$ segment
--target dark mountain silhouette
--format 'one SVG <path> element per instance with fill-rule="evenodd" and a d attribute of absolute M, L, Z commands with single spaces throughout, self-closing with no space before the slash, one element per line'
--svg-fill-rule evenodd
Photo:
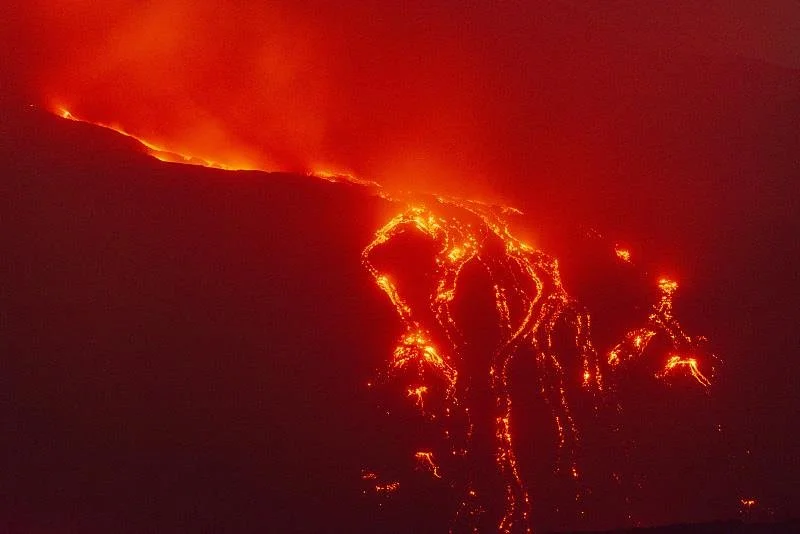
<path fill-rule="evenodd" d="M 376 420 L 375 403 L 364 383 L 381 366 L 398 332 L 393 312 L 360 264 L 360 250 L 396 207 L 360 187 L 282 173 L 234 172 L 162 163 L 145 154 L 136 141 L 89 125 L 63 121 L 37 108 L 7 104 L 3 109 L 2 134 L 0 328 L 0 455 L 4 460 L 0 483 L 0 526 L 8 532 L 277 531 L 439 531 L 448 524 L 439 507 L 444 488 L 420 485 L 421 492 L 380 508 L 362 495 L 361 469 L 404 449 L 415 428 Z M 704 438 L 705 420 L 689 418 L 688 426 L 672 426 L 641 440 L 646 447 L 668 444 L 654 460 L 668 490 L 650 490 L 649 498 L 685 485 L 684 473 L 707 468 L 722 448 L 688 448 Z M 679 513 L 701 518 L 723 513 L 735 489 L 712 478 L 682 494 L 666 496 L 665 503 L 680 502 L 706 490 L 714 494 Z M 669 414 L 686 414 L 700 397 L 659 393 L 642 403 L 632 428 L 652 432 L 654 406 L 669 405 Z M 720 523 L 666 527 L 642 532 L 786 532 L 793 525 Z M 593 286 L 598 272 L 564 267 L 576 287 Z M 592 255 L 577 251 L 577 240 L 559 249 L 577 265 Z M 617 515 L 598 512 L 585 526 L 613 523 Z M 609 298 L 608 287 L 582 291 L 587 300 Z M 677 471 L 670 467 L 679 451 L 688 452 Z M 718 476 L 730 463 L 720 463 L 711 472 Z M 673 436 L 688 429 L 696 434 L 685 439 Z M 603 468 L 627 459 L 606 458 Z M 558 518 L 543 518 L 544 525 L 558 525 Z M 696 322 L 703 310 L 688 308 Z M 604 441 L 592 453 L 604 457 Z"/>

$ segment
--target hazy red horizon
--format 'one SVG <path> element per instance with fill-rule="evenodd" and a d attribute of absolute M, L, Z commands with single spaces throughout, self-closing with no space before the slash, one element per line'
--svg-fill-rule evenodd
<path fill-rule="evenodd" d="M 27 2 L 24 8 L 4 7 L 15 45 L 6 52 L 12 75 L 29 98 L 47 106 L 62 105 L 90 120 L 117 123 L 131 132 L 174 149 L 225 162 L 246 162 L 267 170 L 345 170 L 395 188 L 441 192 L 508 201 L 520 196 L 519 175 L 544 185 L 558 183 L 565 197 L 577 197 L 586 181 L 590 190 L 629 171 L 618 160 L 649 157 L 647 138 L 679 144 L 684 136 L 702 138 L 713 133 L 695 130 L 732 112 L 727 104 L 746 102 L 752 95 L 721 78 L 719 64 L 734 61 L 770 63 L 778 69 L 800 69 L 796 38 L 800 31 L 800 5 L 786 0 L 763 3 L 676 3 L 606 2 L 594 9 L 575 2 L 511 3 L 477 2 L 331 3 L 323 2 L 193 2 L 170 0 L 143 8 L 132 2 Z"/>

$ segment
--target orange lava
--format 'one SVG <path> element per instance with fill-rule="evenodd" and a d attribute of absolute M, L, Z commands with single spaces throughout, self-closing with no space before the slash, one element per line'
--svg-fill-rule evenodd
<path fill-rule="evenodd" d="M 678 287 L 674 279 L 658 279 L 659 297 L 643 326 L 630 331 L 609 352 L 605 361 L 601 361 L 592 342 L 590 314 L 569 296 L 562 283 L 558 261 L 515 237 L 510 230 L 502 209 L 479 203 L 439 197 L 427 205 L 413 203 L 378 230 L 362 254 L 363 264 L 392 304 L 406 332 L 399 339 L 389 363 L 388 375 L 411 374 L 415 385 L 406 390 L 423 414 L 431 418 L 437 415 L 429 409 L 423 411 L 422 394 L 430 394 L 438 383 L 446 401 L 438 419 L 444 422 L 444 434 L 450 441 L 450 450 L 441 452 L 454 456 L 468 454 L 471 436 L 470 407 L 463 403 L 461 371 L 465 336 L 454 317 L 453 303 L 459 291 L 460 274 L 469 263 L 479 264 L 490 277 L 495 297 L 494 312 L 503 336 L 486 369 L 495 398 L 495 463 L 505 482 L 506 509 L 496 528 L 502 532 L 530 530 L 531 502 L 516 459 L 509 368 L 520 354 L 533 353 L 542 378 L 542 392 L 551 408 L 563 460 L 555 467 L 577 480 L 581 474 L 573 458 L 580 438 L 565 391 L 572 378 L 565 375 L 566 360 L 552 334 L 562 326 L 571 330 L 581 363 L 580 385 L 596 393 L 604 391 L 604 374 L 645 353 L 651 341 L 658 336 L 666 341 L 676 353 L 693 349 L 704 338 L 692 338 L 685 333 L 673 314 L 673 297 Z M 417 232 L 436 243 L 434 285 L 426 309 L 415 309 L 404 297 L 396 281 L 372 262 L 374 251 L 406 232 Z M 657 378 L 684 372 L 706 388 L 711 382 L 700 370 L 696 359 L 672 355 Z M 467 485 L 458 515 L 472 521 L 482 513 L 473 488 Z M 451 427 L 454 420 L 468 420 L 463 439 L 453 438 L 459 433 Z M 417 460 L 432 465 L 432 453 L 417 453 Z M 630 253 L 617 249 L 617 256 L 628 262 Z"/>

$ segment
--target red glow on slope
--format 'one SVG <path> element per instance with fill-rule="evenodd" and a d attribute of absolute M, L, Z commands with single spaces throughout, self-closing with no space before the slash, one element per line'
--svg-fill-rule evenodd
<path fill-rule="evenodd" d="M 389 362 L 390 374 L 409 373 L 417 379 L 406 391 L 423 415 L 443 422 L 445 436 L 461 435 L 444 454 L 468 457 L 472 431 L 450 427 L 453 414 L 460 413 L 468 420 L 470 407 L 460 401 L 463 334 L 451 309 L 459 287 L 460 274 L 467 264 L 478 262 L 491 276 L 495 298 L 495 315 L 504 337 L 487 370 L 495 397 L 496 467 L 505 480 L 506 509 L 497 526 L 503 532 L 530 528 L 531 504 L 528 490 L 517 465 L 508 368 L 523 348 L 533 351 L 542 379 L 542 391 L 551 407 L 564 464 L 555 467 L 568 471 L 573 479 L 581 478 L 574 456 L 579 436 L 565 389 L 571 378 L 565 375 L 563 355 L 551 334 L 564 325 L 572 331 L 581 363 L 580 384 L 589 391 L 603 392 L 604 376 L 624 362 L 643 356 L 651 340 L 660 335 L 677 351 L 690 350 L 704 338 L 694 339 L 684 333 L 672 312 L 677 282 L 665 277 L 656 282 L 661 294 L 644 326 L 630 331 L 608 354 L 606 366 L 598 357 L 592 341 L 590 316 L 567 292 L 562 283 L 558 261 L 514 236 L 505 217 L 510 213 L 520 213 L 513 208 L 439 196 L 429 205 L 396 197 L 391 200 L 407 206 L 378 231 L 362 253 L 362 261 L 378 287 L 385 293 L 405 328 Z M 436 324 L 425 324 L 419 311 L 406 302 L 395 280 L 372 265 L 372 252 L 408 231 L 417 231 L 439 245 L 435 290 L 429 297 Z M 139 141 L 153 157 L 161 160 L 226 169 L 249 167 L 232 167 L 178 152 L 131 134 L 119 126 L 91 122 Z M 706 388 L 711 382 L 700 370 L 697 359 L 672 354 L 658 377 L 684 372 Z M 473 521 L 484 512 L 471 485 L 464 488 L 459 515 Z M 386 197 L 379 184 L 347 174 L 323 173 L 318 179 L 358 184 Z M 436 388 L 430 377 L 444 381 L 445 412 L 425 409 L 425 397 Z M 432 451 L 419 451 L 415 455 L 418 466 L 438 478 L 445 476 Z M 386 497 L 399 489 L 399 481 L 373 484 L 373 492 Z M 63 107 L 53 111 L 65 119 L 87 123 Z M 615 253 L 622 261 L 630 261 L 630 252 L 617 246 Z M 433 330 L 443 331 L 445 344 L 434 343 Z M 363 480 L 377 481 L 377 475 L 370 471 L 362 475 Z"/>
<path fill-rule="evenodd" d="M 256 170 L 260 169 L 255 164 L 241 160 L 232 159 L 225 162 L 221 162 L 203 158 L 191 152 L 183 152 L 148 140 L 127 131 L 121 126 L 88 120 L 78 117 L 66 108 L 61 106 L 54 106 L 51 111 L 62 118 L 78 122 L 84 122 L 108 129 L 130 138 L 134 139 L 146 148 L 149 154 L 160 161 L 196 165 L 225 170 Z"/>
<path fill-rule="evenodd" d="M 148 154 L 157 159 L 164 162 L 195 165 L 224 170 L 257 170 L 269 172 L 276 170 L 257 163 L 253 160 L 248 160 L 245 156 L 231 155 L 223 161 L 210 159 L 199 155 L 192 150 L 176 149 L 172 145 L 158 143 L 130 132 L 120 125 L 94 121 L 77 116 L 67 108 L 59 105 L 55 105 L 50 108 L 51 112 L 60 117 L 68 120 L 90 124 L 112 131 L 135 140 L 143 146 Z M 372 189 L 381 196 L 388 197 L 379 184 L 373 181 L 358 178 L 347 171 L 335 171 L 328 167 L 306 171 L 309 176 L 337 183 L 346 182 Z"/>

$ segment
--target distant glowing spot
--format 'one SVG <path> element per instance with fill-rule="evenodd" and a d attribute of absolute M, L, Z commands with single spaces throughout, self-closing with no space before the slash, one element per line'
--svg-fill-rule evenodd
<path fill-rule="evenodd" d="M 385 497 L 399 489 L 400 484 L 398 481 L 394 481 L 386 483 L 382 483 L 378 482 L 378 475 L 373 471 L 363 469 L 361 473 L 361 479 L 371 484 L 372 491 L 379 496 Z M 364 489 L 363 492 L 365 494 L 369 493 L 369 490 Z"/>
<path fill-rule="evenodd" d="M 376 189 L 381 189 L 381 185 L 376 182 L 359 178 L 347 171 L 337 171 L 325 168 L 326 169 L 316 169 L 307 173 L 308 176 L 317 178 L 334 183 L 349 183 Z"/>
<path fill-rule="evenodd" d="M 756 499 L 740 499 L 740 502 L 744 507 L 749 508 L 753 507 L 757 503 Z"/>
<path fill-rule="evenodd" d="M 441 302 L 448 302 L 452 301 L 455 297 L 455 291 L 451 289 L 438 292 L 435 298 Z"/>
<path fill-rule="evenodd" d="M 428 387 L 423 385 L 413 388 L 408 389 L 407 393 L 409 397 L 414 398 L 416 404 L 422 411 L 424 408 L 424 401 L 423 396 L 427 391 Z"/>
<path fill-rule="evenodd" d="M 668 360 L 663 371 L 656 376 L 661 377 L 677 369 L 681 368 L 688 369 L 692 377 L 696 379 L 700 384 L 708 388 L 712 383 L 699 371 L 696 358 L 687 358 L 677 355 L 673 355 Z"/>
<path fill-rule="evenodd" d="M 466 242 L 461 245 L 454 246 L 448 251 L 447 258 L 450 263 L 457 263 L 466 257 L 473 245 L 469 242 Z"/>
<path fill-rule="evenodd" d="M 399 489 L 400 483 L 396 481 L 385 484 L 375 484 L 375 492 L 383 496 L 393 493 Z"/>
<path fill-rule="evenodd" d="M 615 249 L 615 253 L 617 257 L 621 260 L 625 262 L 630 262 L 631 260 L 631 255 L 630 251 L 624 248 L 616 247 Z"/>
<path fill-rule="evenodd" d="M 429 451 L 419 451 L 415 453 L 415 457 L 417 461 L 419 467 L 428 471 L 436 478 L 441 478 L 438 465 L 435 462 L 433 458 L 433 453 Z"/>
<path fill-rule="evenodd" d="M 676 291 L 678 286 L 677 282 L 672 280 L 668 278 L 662 278 L 658 280 L 658 285 L 662 292 L 668 295 L 670 295 Z"/>

